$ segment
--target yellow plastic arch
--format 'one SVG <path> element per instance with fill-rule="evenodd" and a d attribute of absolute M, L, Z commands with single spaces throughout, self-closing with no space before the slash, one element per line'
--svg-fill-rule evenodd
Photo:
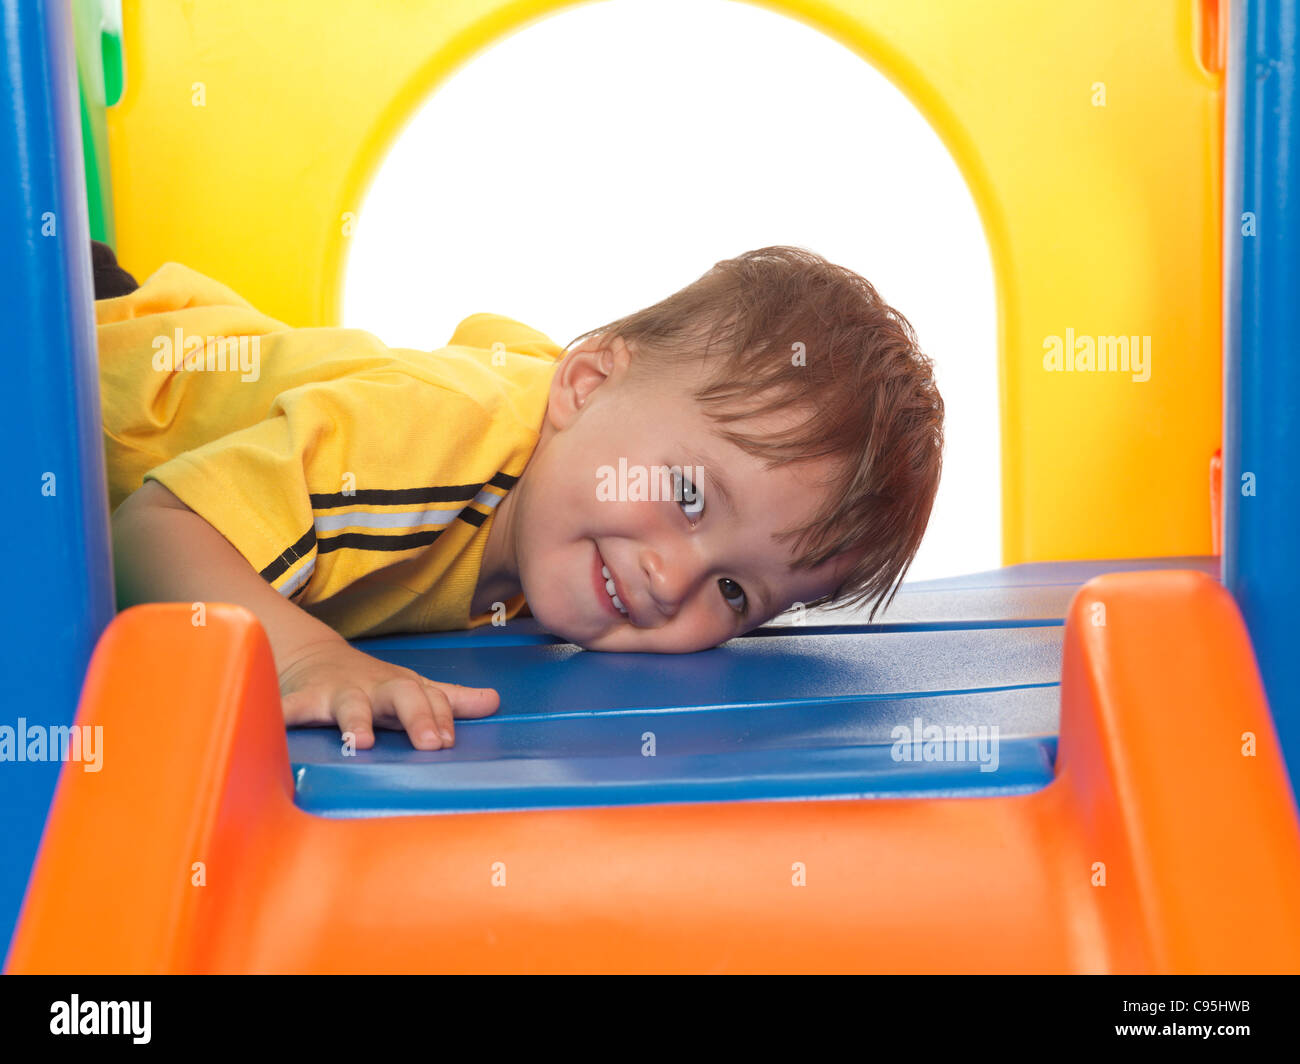
<path fill-rule="evenodd" d="M 1211 553 L 1207 463 L 1221 436 L 1220 196 L 1222 75 L 1201 67 L 1197 37 L 1206 0 L 1165 0 L 1135 6 L 1128 0 L 1002 0 L 992 7 L 969 0 L 771 0 L 763 5 L 820 29 L 871 62 L 907 95 L 943 139 L 970 185 L 992 250 L 999 314 L 1004 562 Z M 124 3 L 125 96 L 108 114 L 120 257 L 140 277 L 169 260 L 183 261 L 226 282 L 267 313 L 298 326 L 337 324 L 346 240 L 366 188 L 403 124 L 437 86 L 473 54 L 539 17 L 573 5 L 565 0 L 337 0 L 333 3 L 207 0 L 181 3 Z M 1150 339 L 1149 373 L 1044 368 L 1045 344 L 1122 336 Z M 455 166 L 495 164 L 458 156 Z"/>

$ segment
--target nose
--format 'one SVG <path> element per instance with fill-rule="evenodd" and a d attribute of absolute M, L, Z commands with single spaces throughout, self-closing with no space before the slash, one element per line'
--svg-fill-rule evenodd
<path fill-rule="evenodd" d="M 700 578 L 701 566 L 692 558 L 685 554 L 668 557 L 653 549 L 647 549 L 642 553 L 640 561 L 650 594 L 660 612 L 671 619 L 677 612 Z"/>

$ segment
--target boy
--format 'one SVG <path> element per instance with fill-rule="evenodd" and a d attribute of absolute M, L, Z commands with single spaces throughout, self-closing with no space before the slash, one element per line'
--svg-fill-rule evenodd
<path fill-rule="evenodd" d="M 368 656 L 347 641 L 367 634 L 474 627 L 530 609 L 543 627 L 590 650 L 683 653 L 712 647 L 765 623 L 793 605 L 873 603 L 870 616 L 892 599 L 922 539 L 940 479 L 943 403 L 910 326 L 864 279 L 803 249 L 769 246 L 720 263 L 693 284 L 651 307 L 579 336 L 566 350 L 519 322 L 484 313 L 463 320 L 445 348 L 431 352 L 392 349 L 360 329 L 293 329 L 260 313 L 230 289 L 177 263 L 166 263 L 138 289 L 96 303 L 119 609 L 145 601 L 223 601 L 244 605 L 260 619 L 271 641 L 287 724 L 335 724 L 363 749 L 373 746 L 373 726 L 404 728 L 417 749 L 453 744 L 453 718 L 486 717 L 499 706 L 496 691 L 441 683 Z M 111 255 L 97 266 L 97 279 L 119 281 Z"/>

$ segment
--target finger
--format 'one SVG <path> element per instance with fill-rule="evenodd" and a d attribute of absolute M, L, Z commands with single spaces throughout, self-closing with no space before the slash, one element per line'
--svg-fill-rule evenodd
<path fill-rule="evenodd" d="M 329 713 L 328 706 L 323 700 L 320 691 L 298 690 L 282 697 L 282 711 L 286 724 L 290 726 L 310 724 L 333 723 L 334 719 Z"/>
<path fill-rule="evenodd" d="M 454 745 L 454 726 L 452 706 L 446 694 L 440 689 L 440 685 L 422 678 L 423 689 L 437 721 L 438 729 L 446 746 Z"/>
<path fill-rule="evenodd" d="M 435 750 L 450 744 L 450 737 L 442 737 L 427 688 L 416 679 L 403 677 L 383 683 L 376 690 L 377 698 L 405 729 L 414 747 L 418 749 Z"/>
<path fill-rule="evenodd" d="M 478 688 L 427 680 L 425 681 L 443 694 L 450 704 L 453 717 L 465 719 L 486 717 L 499 709 L 500 699 L 498 692 L 491 688 Z"/>
<path fill-rule="evenodd" d="M 333 697 L 331 707 L 332 716 L 338 724 L 341 733 L 352 732 L 356 749 L 369 749 L 373 747 L 374 739 L 371 703 L 364 690 L 358 687 L 351 687 L 336 692 Z"/>

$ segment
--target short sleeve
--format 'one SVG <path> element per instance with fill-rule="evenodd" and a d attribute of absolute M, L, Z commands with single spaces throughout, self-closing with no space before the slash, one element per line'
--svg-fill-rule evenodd
<path fill-rule="evenodd" d="M 144 479 L 157 480 L 228 539 L 268 582 L 300 604 L 324 600 L 371 574 L 403 560 L 435 540 L 500 468 L 489 444 L 494 437 L 491 414 L 466 396 L 399 371 L 373 370 L 363 374 L 299 386 L 276 397 L 266 419 L 177 456 L 147 472 Z"/>
<path fill-rule="evenodd" d="M 300 592 L 313 574 L 317 554 L 307 477 L 313 460 L 312 435 L 321 426 L 312 424 L 312 408 L 301 403 L 291 412 L 281 409 L 260 422 L 183 453 L 147 472 L 142 479 L 157 481 L 222 534 L 268 582 L 287 597 Z"/>

